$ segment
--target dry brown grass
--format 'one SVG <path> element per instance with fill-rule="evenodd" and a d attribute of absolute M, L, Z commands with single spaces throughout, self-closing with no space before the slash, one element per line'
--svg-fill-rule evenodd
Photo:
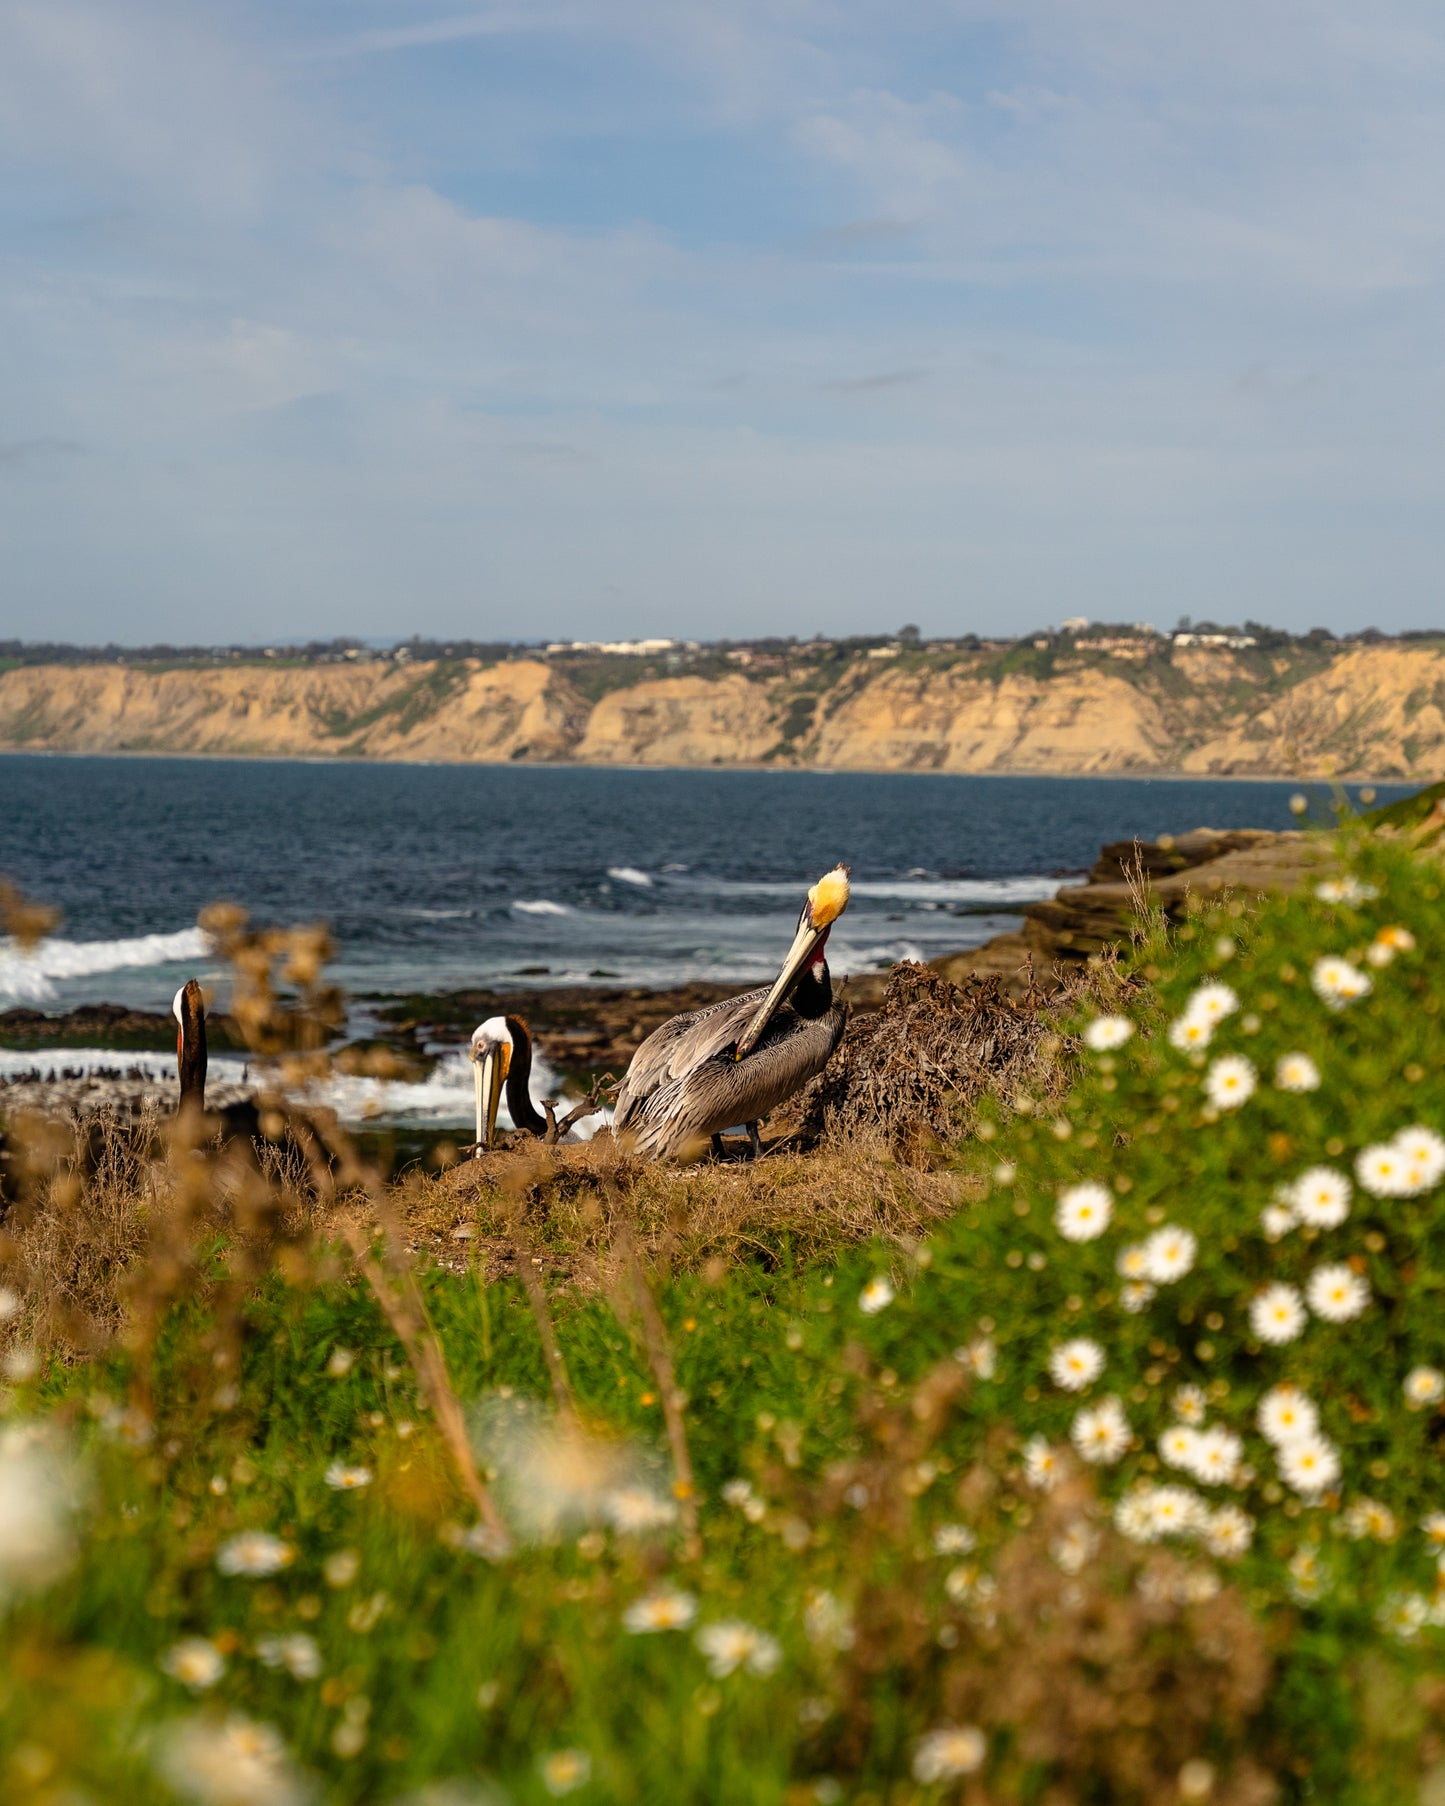
<path fill-rule="evenodd" d="M 133 1347 L 153 1333 L 170 1301 L 199 1280 L 201 1243 L 226 1240 L 217 1304 L 236 1318 L 246 1283 L 312 1241 L 352 1242 L 382 1226 L 394 1256 L 460 1271 L 477 1262 L 488 1277 L 542 1270 L 585 1291 L 617 1290 L 616 1251 L 623 1238 L 644 1271 L 712 1270 L 738 1260 L 760 1265 L 827 1260 L 845 1246 L 879 1235 L 908 1246 L 963 1202 L 972 1181 L 953 1170 L 953 1153 L 985 1094 L 1011 1104 L 1022 1091 L 1043 1104 L 1067 1083 L 1070 1057 L 1056 1022 L 1084 990 L 1116 996 L 1120 980 L 1108 962 L 1049 1003 L 1014 1004 L 988 982 L 958 987 L 922 966 L 896 967 L 881 1010 L 856 1023 L 830 1068 L 773 1127 L 782 1131 L 760 1161 L 679 1165 L 641 1161 L 604 1135 L 587 1144 L 546 1147 L 530 1141 L 431 1173 L 413 1171 L 389 1186 L 359 1158 L 336 1124 L 271 1101 L 262 1113 L 280 1140 L 206 1144 L 201 1127 L 180 1128 L 151 1110 L 132 1120 L 104 1110 L 70 1125 L 38 1118 L 10 1125 L 20 1155 L 19 1196 L 0 1229 L 0 1282 L 20 1294 L 21 1308 L 0 1331 L 9 1345 L 76 1354 L 101 1346 L 123 1331 Z M 233 958 L 250 954 L 257 1011 L 274 1004 L 269 974 L 282 958 L 296 965 L 295 936 L 252 946 L 237 928 Z M 301 981 L 319 987 L 320 951 L 307 939 Z"/>
<path fill-rule="evenodd" d="M 492 1275 L 513 1268 L 519 1238 L 545 1263 L 587 1286 L 603 1283 L 599 1262 L 624 1222 L 648 1267 L 698 1269 L 716 1261 L 753 1260 L 772 1267 L 786 1252 L 798 1260 L 822 1260 L 841 1247 L 879 1234 L 903 1241 L 923 1235 L 930 1223 L 958 1208 L 966 1181 L 951 1171 L 926 1172 L 899 1162 L 880 1138 L 856 1138 L 846 1150 L 822 1148 L 809 1153 L 781 1144 L 756 1163 L 730 1161 L 681 1166 L 636 1159 L 603 1135 L 589 1144 L 501 1151 L 463 1163 L 438 1176 L 415 1175 L 395 1189 L 395 1202 L 412 1247 L 449 1266 L 481 1256 Z"/>
<path fill-rule="evenodd" d="M 848 1146 L 883 1139 L 901 1157 L 923 1165 L 967 1132 L 979 1101 L 992 1096 L 1008 1106 L 1022 1092 L 1038 1105 L 1062 1094 L 1071 1077 L 1071 1062 L 1057 1024 L 1087 997 L 1103 1007 L 1113 1006 L 1122 985 L 1116 964 L 1111 957 L 1084 969 L 1047 998 L 1010 999 L 996 978 L 973 978 L 957 985 L 927 966 L 905 961 L 893 967 L 880 1009 L 854 1024 L 826 1070 L 789 1107 L 796 1142 L 803 1147 Z"/>

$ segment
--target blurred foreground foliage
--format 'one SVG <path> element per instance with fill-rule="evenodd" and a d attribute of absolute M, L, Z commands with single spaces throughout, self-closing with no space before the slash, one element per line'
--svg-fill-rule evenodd
<path fill-rule="evenodd" d="M 22 1196 L 3 1228 L 6 1403 L 0 1425 L 0 1773 L 7 1802 L 526 1802 L 562 1797 L 613 1802 L 1211 1802 L 1445 1800 L 1445 1615 L 1436 1562 L 1445 1534 L 1445 1159 L 1434 1172 L 1431 1136 L 1445 1132 L 1442 875 L 1433 819 L 1340 833 L 1341 875 L 1294 899 L 1215 898 L 1175 930 L 1145 918 L 1110 1015 L 1089 1004 L 923 1173 L 861 1145 L 814 1156 L 819 1174 L 882 1173 L 902 1192 L 953 1175 L 951 1215 L 930 1203 L 881 1239 L 733 1241 L 731 1257 L 691 1258 L 685 1214 L 639 1244 L 636 1171 L 605 1148 L 524 1156 L 484 1186 L 461 1165 L 433 1183 L 426 1209 L 450 1213 L 449 1260 L 416 1257 L 415 1192 L 385 1186 L 327 1121 L 288 1106 L 281 1081 L 318 1071 L 325 1037 L 267 1036 L 283 968 L 332 1019 L 319 941 L 258 940 L 226 919 L 255 1043 L 278 1062 L 266 1155 L 210 1142 L 206 1124 L 147 1125 L 75 1146 L 51 1124 L 12 1124 Z M 1311 1443 L 1279 1427 L 1302 1399 Z M 125 1269 L 110 1295 L 76 1275 Z"/>

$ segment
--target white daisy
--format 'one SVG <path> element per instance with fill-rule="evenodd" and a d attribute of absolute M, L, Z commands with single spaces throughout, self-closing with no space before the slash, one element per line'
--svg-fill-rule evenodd
<path fill-rule="evenodd" d="M 1402 1131 L 1394 1137 L 1394 1145 L 1405 1159 L 1410 1168 L 1415 1169 L 1415 1189 L 1422 1191 L 1434 1187 L 1445 1174 L 1445 1139 L 1424 1125 L 1414 1125 Z"/>
<path fill-rule="evenodd" d="M 1207 1406 L 1206 1394 L 1201 1387 L 1191 1384 L 1179 1386 L 1174 1392 L 1171 1403 L 1176 1417 L 1181 1423 L 1195 1427 L 1203 1425 Z"/>
<path fill-rule="evenodd" d="M 1410 1195 L 1415 1180 L 1410 1163 L 1399 1147 L 1393 1143 L 1368 1145 L 1355 1159 L 1355 1172 L 1357 1180 L 1366 1191 L 1378 1198 L 1400 1197 Z"/>
<path fill-rule="evenodd" d="M 1116 1259 L 1116 1271 L 1125 1279 L 1138 1280 L 1147 1278 L 1147 1256 L 1144 1244 L 1133 1244 L 1122 1249 Z"/>
<path fill-rule="evenodd" d="M 1213 1035 L 1213 1024 L 1206 1020 L 1185 1015 L 1174 1020 L 1168 1030 L 1168 1040 L 1173 1047 L 1182 1051 L 1202 1050 L 1207 1047 Z"/>
<path fill-rule="evenodd" d="M 1196 1479 L 1207 1485 L 1228 1485 L 1233 1483 L 1238 1473 L 1243 1453 L 1242 1440 L 1222 1424 L 1215 1424 L 1197 1435 L 1190 1470 Z"/>
<path fill-rule="evenodd" d="M 1321 1075 L 1315 1062 L 1304 1052 L 1295 1052 L 1280 1057 L 1276 1064 L 1274 1082 L 1277 1089 L 1292 1093 L 1304 1093 L 1317 1090 L 1321 1083 Z"/>
<path fill-rule="evenodd" d="M 282 1735 L 273 1727 L 232 1712 L 219 1722 L 198 1715 L 166 1727 L 159 1733 L 155 1760 L 163 1778 L 177 1794 L 202 1806 L 244 1806 L 265 1801 L 267 1806 L 306 1806 L 312 1791 L 292 1765 Z"/>
<path fill-rule="evenodd" d="M 599 1502 L 601 1515 L 621 1534 L 636 1535 L 665 1528 L 676 1521 L 678 1510 L 676 1502 L 645 1485 L 639 1483 L 610 1489 L 603 1494 Z"/>
<path fill-rule="evenodd" d="M 1421 1528 L 1428 1542 L 1435 1551 L 1445 1550 L 1445 1512 L 1438 1511 L 1427 1514 L 1421 1521 Z"/>
<path fill-rule="evenodd" d="M 976 1543 L 975 1534 L 966 1526 L 955 1522 L 936 1526 L 932 1539 L 935 1552 L 941 1555 L 955 1555 L 971 1553 Z"/>
<path fill-rule="evenodd" d="M 1145 1482 L 1133 1486 L 1121 1495 L 1114 1512 L 1114 1525 L 1119 1532 L 1130 1540 L 1141 1543 L 1155 1542 L 1159 1535 L 1152 1509 L 1153 1486 Z"/>
<path fill-rule="evenodd" d="M 1406 1403 L 1410 1409 L 1417 1410 L 1440 1403 L 1445 1397 L 1445 1375 L 1435 1368 L 1427 1366 L 1416 1366 L 1406 1377 L 1403 1387 Z"/>
<path fill-rule="evenodd" d="M 1191 1471 L 1194 1463 L 1196 1445 L 1201 1433 L 1189 1425 L 1177 1424 L 1164 1431 L 1157 1444 L 1160 1457 L 1168 1466 Z"/>
<path fill-rule="evenodd" d="M 1202 1539 L 1209 1553 L 1220 1559 L 1235 1560 L 1246 1554 L 1251 1545 L 1255 1526 L 1253 1518 L 1237 1505 L 1224 1504 L 1210 1514 Z"/>
<path fill-rule="evenodd" d="M 1074 1418 L 1070 1434 L 1075 1447 L 1084 1460 L 1092 1464 L 1107 1465 L 1118 1461 L 1126 1451 L 1131 1439 L 1131 1430 L 1126 1416 L 1118 1399 L 1110 1396 L 1094 1406 L 1080 1410 Z"/>
<path fill-rule="evenodd" d="M 987 1741 L 983 1732 L 974 1726 L 937 1728 L 919 1739 L 914 1751 L 912 1769 L 914 1779 L 925 1786 L 956 1779 L 976 1772 L 984 1763 L 987 1753 Z"/>
<path fill-rule="evenodd" d="M 1430 1617 L 1430 1603 L 1417 1592 L 1397 1592 L 1388 1596 L 1377 1611 L 1377 1621 L 1386 1632 L 1405 1642 L 1413 1641 Z"/>
<path fill-rule="evenodd" d="M 1036 1490 L 1047 1492 L 1052 1491 L 1060 1475 L 1060 1462 L 1058 1453 L 1043 1436 L 1034 1436 L 1024 1447 L 1024 1473 L 1027 1483 Z"/>
<path fill-rule="evenodd" d="M 1088 1338 L 1075 1338 L 1054 1348 L 1049 1357 L 1048 1367 L 1051 1378 L 1064 1390 L 1072 1392 L 1082 1391 L 1096 1379 L 1103 1370 L 1105 1363 L 1104 1351 L 1098 1343 Z"/>
<path fill-rule="evenodd" d="M 1409 952 L 1414 950 L 1417 944 L 1413 933 L 1402 925 L 1391 925 L 1380 929 L 1376 937 L 1377 942 L 1391 946 L 1398 952 Z"/>
<path fill-rule="evenodd" d="M 1307 1283 L 1306 1293 L 1310 1307 L 1319 1318 L 1336 1324 L 1351 1321 L 1363 1314 L 1370 1301 L 1369 1285 L 1345 1263 L 1332 1263 L 1317 1267 Z"/>
<path fill-rule="evenodd" d="M 1221 982 L 1209 982 L 1200 986 L 1190 995 L 1185 1007 L 1185 1016 L 1211 1023 L 1217 1023 L 1237 1010 L 1239 1002 L 1237 995 L 1231 987 Z"/>
<path fill-rule="evenodd" d="M 1398 1535 L 1398 1524 L 1392 1511 L 1379 1501 L 1363 1496 L 1350 1503 L 1341 1520 L 1346 1533 L 1354 1540 L 1370 1539 L 1381 1543 L 1392 1543 Z"/>
<path fill-rule="evenodd" d="M 742 1666 L 756 1675 L 768 1675 L 780 1664 L 782 1651 L 776 1639 L 740 1620 L 724 1620 L 704 1627 L 696 1633 L 695 1642 L 707 1661 L 713 1678 L 726 1678 Z"/>
<path fill-rule="evenodd" d="M 1316 961 L 1312 969 L 1311 982 L 1314 989 L 1327 1006 L 1335 1010 L 1342 1009 L 1349 1003 L 1369 994 L 1374 987 L 1368 975 L 1345 959 L 1335 956 L 1326 956 Z"/>
<path fill-rule="evenodd" d="M 1323 1437 L 1317 1435 L 1293 1439 L 1277 1448 L 1277 1458 L 1281 1479 L 1302 1497 L 1312 1498 L 1323 1492 L 1338 1479 L 1341 1471 L 1339 1456 L 1333 1445 Z"/>
<path fill-rule="evenodd" d="M 174 1644 L 161 1658 L 160 1665 L 163 1671 L 194 1692 L 199 1693 L 215 1685 L 225 1672 L 226 1663 L 222 1654 L 208 1638 L 187 1637 Z"/>
<path fill-rule="evenodd" d="M 1315 1166 L 1305 1170 L 1288 1189 L 1294 1215 L 1303 1223 L 1319 1228 L 1333 1228 L 1344 1222 L 1349 1213 L 1352 1188 L 1349 1179 L 1343 1174 L 1327 1166 Z"/>
<path fill-rule="evenodd" d="M 1252 1062 L 1240 1055 L 1228 1055 L 1215 1060 L 1210 1066 L 1204 1081 L 1204 1088 L 1210 1102 L 1219 1110 L 1239 1108 L 1253 1095 L 1257 1087 L 1257 1072 Z"/>
<path fill-rule="evenodd" d="M 1134 1034 L 1134 1024 L 1126 1017 L 1118 1015 L 1105 1015 L 1094 1019 L 1088 1024 L 1083 1033 L 1085 1044 L 1094 1051 L 1112 1051 L 1122 1046 Z"/>
<path fill-rule="evenodd" d="M 892 1303 L 896 1295 L 893 1286 L 886 1277 L 878 1276 L 870 1280 L 865 1286 L 859 1298 L 859 1308 L 867 1315 L 878 1314 Z"/>
<path fill-rule="evenodd" d="M 1120 1303 L 1122 1308 L 1131 1314 L 1137 1314 L 1146 1308 L 1156 1294 L 1156 1289 L 1152 1284 L 1145 1282 L 1129 1282 L 1122 1287 L 1120 1293 Z"/>
<path fill-rule="evenodd" d="M 1061 1192 L 1055 1214 L 1055 1224 L 1062 1236 L 1070 1242 L 1084 1242 L 1096 1239 L 1107 1227 L 1113 1215 L 1113 1200 L 1107 1188 L 1099 1183 L 1090 1181 L 1068 1187 Z"/>
<path fill-rule="evenodd" d="M 977 1378 L 987 1381 L 994 1378 L 997 1368 L 997 1352 L 995 1343 L 987 1336 L 977 1336 L 964 1347 L 954 1351 L 954 1358 Z"/>
<path fill-rule="evenodd" d="M 1100 1536 L 1093 1526 L 1083 1519 L 1074 1519 L 1050 1545 L 1050 1554 L 1062 1571 L 1070 1575 L 1078 1574 L 1099 1549 Z"/>
<path fill-rule="evenodd" d="M 815 1588 L 806 1593 L 804 1607 L 804 1628 L 809 1641 L 819 1648 L 843 1651 L 850 1649 L 856 1641 L 856 1630 L 849 1607 L 829 1590 Z"/>
<path fill-rule="evenodd" d="M 975 1595 L 981 1576 L 977 1564 L 970 1563 L 954 1567 L 944 1579 L 944 1589 L 948 1598 L 956 1603 L 962 1603 Z"/>
<path fill-rule="evenodd" d="M 1262 1233 L 1268 1241 L 1275 1242 L 1283 1238 L 1295 1225 L 1295 1215 L 1292 1207 L 1281 1204 L 1271 1204 L 1262 1210 L 1260 1220 Z"/>
<path fill-rule="evenodd" d="M 1249 1314 L 1252 1333 L 1261 1341 L 1275 1345 L 1282 1345 L 1295 1339 L 1304 1329 L 1307 1319 L 1299 1292 L 1293 1285 L 1276 1283 L 1266 1288 L 1251 1301 Z"/>
<path fill-rule="evenodd" d="M 335 1490 L 358 1490 L 369 1485 L 373 1477 L 371 1471 L 363 1466 L 350 1466 L 338 1462 L 330 1465 L 326 1470 L 325 1479 L 327 1486 Z"/>
<path fill-rule="evenodd" d="M 1356 905 L 1378 898 L 1380 894 L 1378 887 L 1367 884 L 1352 876 L 1345 876 L 1323 880 L 1316 887 L 1315 894 L 1322 902 Z"/>
<path fill-rule="evenodd" d="M 1207 1521 L 1207 1509 L 1200 1498 L 1188 1488 L 1170 1484 L 1153 1487 L 1150 1498 L 1150 1511 L 1158 1535 L 1190 1535 L 1201 1529 Z"/>
<path fill-rule="evenodd" d="M 281 1539 L 268 1533 L 253 1530 L 240 1533 L 223 1543 L 216 1556 L 216 1568 L 224 1575 L 257 1578 L 273 1575 L 288 1566 L 294 1557 L 294 1549 Z"/>
<path fill-rule="evenodd" d="M 1260 1399 L 1256 1420 L 1261 1434 L 1277 1447 L 1302 1437 L 1314 1437 L 1318 1430 L 1318 1413 L 1313 1400 L 1296 1385 L 1286 1382 L 1274 1387 Z"/>
<path fill-rule="evenodd" d="M 1383 969 L 1392 963 L 1396 956 L 1396 948 L 1391 942 L 1375 939 L 1364 952 L 1366 961 L 1372 968 Z"/>
<path fill-rule="evenodd" d="M 320 1677 L 323 1665 L 320 1649 L 315 1639 L 306 1633 L 295 1632 L 260 1638 L 256 1646 L 256 1653 L 263 1666 L 274 1669 L 284 1668 L 294 1679 L 305 1681 Z"/>
<path fill-rule="evenodd" d="M 1189 1230 L 1173 1225 L 1165 1225 L 1149 1236 L 1143 1246 L 1145 1276 L 1155 1284 L 1168 1284 L 1188 1274 L 1194 1263 L 1197 1251 L 1197 1238 Z"/>
<path fill-rule="evenodd" d="M 1320 1563 L 1318 1547 L 1307 1545 L 1297 1551 L 1288 1564 L 1290 1590 L 1296 1599 L 1308 1603 L 1319 1598 L 1324 1590 L 1326 1577 Z"/>
<path fill-rule="evenodd" d="M 622 1616 L 623 1627 L 632 1634 L 647 1634 L 689 1628 L 696 1617 L 697 1601 L 692 1594 L 664 1587 L 643 1596 L 627 1607 Z"/>

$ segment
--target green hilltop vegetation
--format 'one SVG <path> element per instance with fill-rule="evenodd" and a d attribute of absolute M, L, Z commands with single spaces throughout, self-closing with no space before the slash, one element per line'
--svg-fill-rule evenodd
<path fill-rule="evenodd" d="M 309 1172 L 297 1147 L 250 1174 L 181 1137 L 141 1147 L 118 1134 L 80 1163 L 53 1130 L 25 1129 L 20 1200 L 5 1223 L 6 1402 L 0 1437 L 0 1581 L 6 1601 L 0 1753 L 7 1802 L 266 1802 L 888 1802 L 1390 1803 L 1445 1798 L 1445 1133 L 1440 820 L 1345 825 L 1338 875 L 1293 898 L 1216 898 L 1173 928 L 1153 918 L 1043 1042 L 1032 1082 L 988 1099 L 915 1160 L 870 1144 L 651 1177 L 602 1146 L 501 1156 L 391 1188 L 353 1163 Z"/>

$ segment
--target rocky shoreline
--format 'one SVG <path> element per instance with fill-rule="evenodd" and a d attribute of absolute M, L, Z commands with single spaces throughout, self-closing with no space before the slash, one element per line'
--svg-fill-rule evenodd
<path fill-rule="evenodd" d="M 1295 888 L 1333 861 L 1329 843 L 1303 833 L 1198 830 L 1153 842 L 1118 842 L 1103 848 L 1086 881 L 1024 908 L 1022 929 L 995 937 L 980 947 L 934 959 L 933 968 L 952 981 L 993 977 L 1014 1000 L 1051 993 L 1082 963 L 1128 938 L 1141 882 L 1152 903 L 1176 919 L 1185 914 L 1190 894 L 1232 890 L 1247 895 Z M 665 988 L 571 986 L 522 990 L 483 989 L 357 1000 L 371 1034 L 340 1052 L 342 1071 L 372 1049 L 387 1048 L 421 1077 L 442 1050 L 464 1047 L 477 1023 L 494 1014 L 518 1014 L 528 1023 L 540 1054 L 575 1089 L 607 1071 L 620 1077 L 640 1042 L 667 1018 L 735 994 L 738 986 L 701 981 Z M 115 1049 L 115 1067 L 39 1078 L 15 1069 L 0 1078 L 0 1117 L 18 1108 L 86 1113 L 106 1103 L 133 1110 L 149 1099 L 165 1110 L 175 1104 L 176 1080 L 125 1062 L 125 1052 L 171 1052 L 176 1034 L 170 1015 L 93 1004 L 54 1017 L 29 1008 L 0 1012 L 0 1049 L 34 1051 L 38 1069 L 53 1067 L 66 1048 Z M 851 977 L 837 987 L 855 1013 L 875 1011 L 883 997 L 887 973 Z M 242 1051 L 240 1037 L 228 1018 L 210 1018 L 213 1049 Z M 245 1087 L 216 1085 L 212 1092 L 218 1106 L 244 1097 Z"/>

